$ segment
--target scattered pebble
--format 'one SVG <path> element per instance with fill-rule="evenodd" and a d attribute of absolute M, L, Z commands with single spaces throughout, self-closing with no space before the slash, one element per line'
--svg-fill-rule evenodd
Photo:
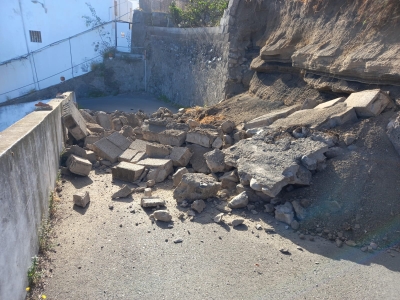
<path fill-rule="evenodd" d="M 183 241 L 183 239 L 179 239 L 181 238 L 174 240 L 174 242 L 175 244 L 180 243 L 184 242 Z"/>

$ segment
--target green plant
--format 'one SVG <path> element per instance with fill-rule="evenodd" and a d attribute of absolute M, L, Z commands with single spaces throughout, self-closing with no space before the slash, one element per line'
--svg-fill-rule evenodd
<path fill-rule="evenodd" d="M 41 277 L 41 272 L 39 272 L 39 265 L 38 258 L 39 257 L 35 256 L 32 259 L 32 263 L 30 267 L 27 272 L 29 288 L 35 285 L 39 280 Z"/>
<path fill-rule="evenodd" d="M 228 6 L 229 0 L 190 0 L 189 4 L 184 9 L 180 9 L 173 1 L 169 7 L 170 14 L 172 19 L 174 23 L 180 27 L 196 27 L 217 26 L 222 16 L 224 11 Z"/>

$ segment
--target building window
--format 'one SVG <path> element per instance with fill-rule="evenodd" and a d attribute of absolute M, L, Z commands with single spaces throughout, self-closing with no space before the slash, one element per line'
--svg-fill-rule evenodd
<path fill-rule="evenodd" d="M 31 30 L 29 31 L 30 35 L 30 40 L 31 42 L 42 43 L 41 32 L 42 31 L 33 31 Z"/>

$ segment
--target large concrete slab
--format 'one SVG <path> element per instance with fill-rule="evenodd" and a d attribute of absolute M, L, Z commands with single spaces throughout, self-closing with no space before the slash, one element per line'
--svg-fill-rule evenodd
<path fill-rule="evenodd" d="M 119 133 L 117 132 L 115 132 L 113 133 L 106 138 L 121 149 L 124 150 L 128 149 L 131 143 L 128 139 Z"/>
<path fill-rule="evenodd" d="M 93 144 L 94 148 L 94 150 L 98 156 L 108 160 L 113 163 L 117 162 L 119 157 L 124 151 L 109 140 L 107 138 L 103 138 Z"/>
<path fill-rule="evenodd" d="M 387 94 L 383 93 L 381 90 L 377 89 L 375 90 L 368 90 L 351 94 L 345 101 L 348 107 L 354 107 L 358 117 L 371 117 L 379 115 L 390 103 L 391 101 Z"/>
<path fill-rule="evenodd" d="M 347 99 L 344 97 L 339 97 L 341 98 L 332 99 L 334 100 L 327 101 L 316 106 L 314 109 L 323 109 L 331 107 L 339 103 L 341 103 L 345 101 Z"/>
<path fill-rule="evenodd" d="M 282 109 L 278 110 L 272 112 L 256 118 L 252 120 L 245 124 L 245 130 L 254 128 L 267 126 L 271 124 L 275 121 L 279 119 L 284 118 L 293 113 L 301 108 L 301 105 L 293 105 L 295 106 L 286 107 Z"/>

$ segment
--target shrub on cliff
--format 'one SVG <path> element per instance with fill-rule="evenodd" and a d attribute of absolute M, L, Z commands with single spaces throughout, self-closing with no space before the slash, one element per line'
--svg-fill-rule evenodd
<path fill-rule="evenodd" d="M 169 8 L 170 13 L 173 21 L 177 26 L 182 27 L 200 27 L 217 26 L 222 16 L 224 11 L 228 5 L 229 0 L 190 0 L 189 4 L 183 9 L 177 7 L 176 3 L 172 2 Z"/>

